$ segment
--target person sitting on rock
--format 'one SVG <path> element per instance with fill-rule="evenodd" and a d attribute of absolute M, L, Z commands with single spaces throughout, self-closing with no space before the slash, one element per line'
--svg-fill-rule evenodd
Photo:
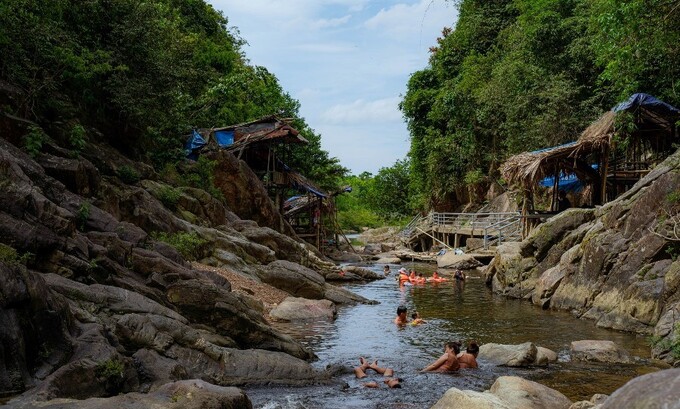
<path fill-rule="evenodd" d="M 421 370 L 421 372 L 437 372 L 444 373 L 457 371 L 460 367 L 457 357 L 457 355 L 460 351 L 460 343 L 456 342 L 447 342 L 444 347 L 444 354 L 430 365 Z"/>
<path fill-rule="evenodd" d="M 465 352 L 460 353 L 457 357 L 459 362 L 460 368 L 478 368 L 478 364 L 476 358 L 479 353 L 479 348 L 478 344 L 474 341 L 470 341 L 467 347 Z"/>
<path fill-rule="evenodd" d="M 408 322 L 407 312 L 408 312 L 406 307 L 402 305 L 397 308 L 397 316 L 394 321 L 395 324 L 402 326 L 407 324 Z"/>

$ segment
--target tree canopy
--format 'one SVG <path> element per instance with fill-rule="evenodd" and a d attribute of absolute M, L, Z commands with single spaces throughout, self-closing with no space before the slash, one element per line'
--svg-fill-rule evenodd
<path fill-rule="evenodd" d="M 72 124 L 99 131 L 86 135 L 90 138 L 104 138 L 124 151 L 160 165 L 179 159 L 184 138 L 192 127 L 206 128 L 242 123 L 272 114 L 296 119 L 294 124 L 311 143 L 295 156 L 290 165 L 325 187 L 334 186 L 345 170 L 320 147 L 320 137 L 299 116 L 299 103 L 283 90 L 276 77 L 263 67 L 250 65 L 242 50 L 244 42 L 235 29 L 228 28 L 228 19 L 203 0 L 3 0 L 0 7 L 0 79 L 23 90 L 21 102 L 2 107 L 13 114 L 36 121 L 50 133 L 57 133 L 56 124 Z"/>

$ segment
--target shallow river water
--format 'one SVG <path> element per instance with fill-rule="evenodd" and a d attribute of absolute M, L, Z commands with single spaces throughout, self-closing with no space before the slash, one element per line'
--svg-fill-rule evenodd
<path fill-rule="evenodd" d="M 641 363 L 634 365 L 604 365 L 569 362 L 570 341 L 588 339 L 605 339 L 614 341 L 636 357 L 649 358 L 649 348 L 644 337 L 598 328 L 590 321 L 577 319 L 567 312 L 545 311 L 525 301 L 508 299 L 492 294 L 479 275 L 472 274 L 463 286 L 452 282 L 400 287 L 395 280 L 396 266 L 390 277 L 370 283 L 345 285 L 348 289 L 380 303 L 375 305 L 359 305 L 339 308 L 337 320 L 280 325 L 279 329 L 290 334 L 314 351 L 320 358 L 312 364 L 320 370 L 330 366 L 343 368 L 332 384 L 301 388 L 245 388 L 255 408 L 277 409 L 332 408 L 429 408 L 451 387 L 481 391 L 487 389 L 499 375 L 516 375 L 530 379 L 559 390 L 573 400 L 589 399 L 594 393 L 610 393 L 632 378 L 655 369 Z M 442 354 L 445 341 L 471 339 L 484 343 L 517 344 L 530 341 L 558 352 L 559 362 L 546 368 L 519 369 L 495 367 L 480 360 L 480 369 L 468 369 L 452 375 L 431 373 L 424 374 L 417 371 Z M 353 378 L 352 367 L 359 365 L 358 356 L 378 361 L 380 365 L 393 368 L 396 376 L 403 378 L 403 389 L 390 389 L 383 385 L 378 389 L 363 388 L 362 382 Z M 416 309 L 427 324 L 398 328 L 393 322 L 398 305 L 408 306 L 409 314 Z M 428 275 L 433 267 L 427 264 L 410 266 Z M 368 380 L 382 380 L 377 374 L 369 370 Z"/>

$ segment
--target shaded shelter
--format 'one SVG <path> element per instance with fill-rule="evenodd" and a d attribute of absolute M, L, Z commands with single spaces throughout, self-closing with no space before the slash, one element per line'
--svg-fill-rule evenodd
<path fill-rule="evenodd" d="M 599 205 L 611 200 L 624 192 L 665 158 L 672 153 L 679 139 L 676 123 L 680 117 L 680 110 L 647 94 L 635 94 L 626 101 L 617 105 L 594 122 L 581 134 L 577 141 L 536 151 L 522 153 L 509 158 L 502 166 L 501 173 L 509 183 L 519 186 L 523 192 L 522 214 L 525 222 L 523 231 L 525 235 L 540 219 L 535 217 L 534 196 L 536 189 L 549 177 L 553 182 L 551 212 L 557 209 L 557 195 L 561 188 L 560 181 L 577 179 L 584 188 L 582 202 L 587 205 Z"/>
<path fill-rule="evenodd" d="M 273 197 L 278 209 L 282 210 L 285 193 L 296 181 L 290 179 L 290 169 L 284 164 L 290 153 L 289 145 L 298 144 L 308 144 L 307 140 L 300 135 L 299 131 L 290 125 L 291 119 L 284 119 L 271 115 L 249 122 L 217 128 L 205 128 L 193 130 L 186 143 L 185 150 L 188 158 L 195 160 L 201 152 L 207 149 L 221 149 L 230 151 L 251 168 L 263 183 Z"/>

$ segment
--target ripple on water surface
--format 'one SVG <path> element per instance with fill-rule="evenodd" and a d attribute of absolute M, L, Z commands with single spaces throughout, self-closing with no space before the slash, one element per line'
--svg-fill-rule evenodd
<path fill-rule="evenodd" d="M 364 284 L 350 284 L 345 287 L 369 299 L 377 300 L 379 304 L 340 307 L 335 322 L 325 321 L 276 325 L 280 330 L 290 334 L 315 352 L 319 358 L 313 365 L 320 370 L 334 364 L 345 368 L 333 385 L 301 388 L 259 388 L 246 390 L 256 408 L 278 409 L 319 408 L 429 408 L 451 387 L 481 391 L 487 389 L 498 376 L 515 375 L 534 380 L 559 390 L 573 400 L 588 399 L 593 393 L 610 393 L 643 370 L 636 366 L 583 364 L 568 362 L 568 352 L 571 341 L 585 339 L 610 339 L 636 356 L 649 357 L 649 349 L 643 339 L 634 335 L 596 328 L 592 321 L 580 320 L 564 312 L 542 310 L 525 301 L 507 299 L 491 294 L 480 276 L 471 276 L 463 286 L 452 282 L 399 287 L 392 277 Z M 563 361 L 548 368 L 518 369 L 495 367 L 481 361 L 479 370 L 463 370 L 456 374 L 424 374 L 417 372 L 442 353 L 444 343 L 451 340 L 472 340 L 484 343 L 518 344 L 529 341 L 556 351 Z M 378 361 L 380 365 L 394 368 L 395 376 L 404 378 L 403 389 L 367 389 L 353 376 L 352 368 L 357 365 L 359 355 Z M 393 322 L 398 305 L 408 306 L 409 314 L 417 309 L 427 324 L 398 328 Z M 433 266 L 416 264 L 415 269 L 429 275 Z M 368 379 L 379 381 L 380 377 L 371 372 Z M 376 266 L 374 271 L 381 271 L 381 266 Z"/>

